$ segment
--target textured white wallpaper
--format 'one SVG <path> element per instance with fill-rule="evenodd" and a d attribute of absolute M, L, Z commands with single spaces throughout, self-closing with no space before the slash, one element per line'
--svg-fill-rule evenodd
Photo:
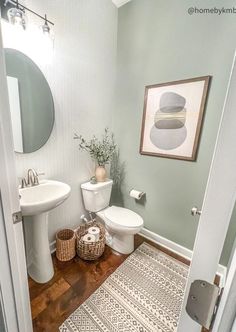
<path fill-rule="evenodd" d="M 41 172 L 45 172 L 45 178 L 63 181 L 71 186 L 72 190 L 70 198 L 56 209 L 50 212 L 49 221 L 49 238 L 50 242 L 54 240 L 55 232 L 59 229 L 65 227 L 75 227 L 80 221 L 80 215 L 84 212 L 79 185 L 93 176 L 94 166 L 87 154 L 78 150 L 78 142 L 72 138 L 75 132 L 80 133 L 89 138 L 92 134 L 100 134 L 106 126 L 111 127 L 112 121 L 113 97 L 115 81 L 117 34 L 117 9 L 110 0 L 101 0 L 97 1 L 91 0 L 33 0 L 24 2 L 43 15 L 47 13 L 49 19 L 55 22 L 54 32 L 55 34 L 53 62 L 49 65 L 42 65 L 40 55 L 43 50 L 39 51 L 38 57 L 34 59 L 41 68 L 47 78 L 53 94 L 55 106 L 55 123 L 51 137 L 44 147 L 31 154 L 16 155 L 18 177 L 25 175 L 27 169 L 32 167 Z M 29 46 L 28 54 L 31 54 Z"/>

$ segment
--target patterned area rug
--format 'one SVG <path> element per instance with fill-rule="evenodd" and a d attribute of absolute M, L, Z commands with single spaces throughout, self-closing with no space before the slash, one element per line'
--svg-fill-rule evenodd
<path fill-rule="evenodd" d="M 147 243 L 143 243 L 140 247 L 135 250 L 125 261 L 72 315 L 64 322 L 60 328 L 60 332 L 76 332 L 80 331 L 99 332 L 173 332 L 177 331 L 177 326 L 184 294 L 184 290 L 188 273 L 188 266 L 163 253 Z"/>

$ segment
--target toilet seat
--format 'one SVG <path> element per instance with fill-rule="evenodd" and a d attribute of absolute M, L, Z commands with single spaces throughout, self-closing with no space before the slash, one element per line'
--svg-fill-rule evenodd
<path fill-rule="evenodd" d="M 111 222 L 119 226 L 130 228 L 132 228 L 139 227 L 143 225 L 143 219 L 136 213 L 128 209 L 120 207 L 114 206 L 110 206 L 112 207 L 107 208 L 104 212 L 105 217 Z"/>

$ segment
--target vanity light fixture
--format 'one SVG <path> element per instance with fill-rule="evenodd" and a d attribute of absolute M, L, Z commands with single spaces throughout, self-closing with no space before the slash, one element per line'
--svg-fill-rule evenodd
<path fill-rule="evenodd" d="M 19 25 L 23 27 L 25 30 L 26 26 L 26 21 L 25 12 L 27 11 L 36 16 L 44 21 L 44 26 L 43 24 L 42 29 L 43 33 L 48 34 L 50 33 L 50 29 L 49 24 L 54 25 L 54 23 L 49 20 L 48 20 L 46 14 L 44 17 L 27 7 L 18 2 L 20 1 L 18 0 L 5 0 L 4 5 L 5 8 L 9 8 L 7 12 L 7 15 L 9 22 L 15 25 Z"/>

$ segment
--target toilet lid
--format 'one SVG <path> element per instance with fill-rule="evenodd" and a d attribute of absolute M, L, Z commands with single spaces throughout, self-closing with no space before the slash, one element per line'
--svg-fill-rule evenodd
<path fill-rule="evenodd" d="M 105 217 L 106 217 L 112 222 L 118 225 L 124 226 L 127 227 L 139 227 L 143 225 L 143 219 L 136 213 L 128 209 L 120 207 L 112 206 L 105 210 Z"/>

